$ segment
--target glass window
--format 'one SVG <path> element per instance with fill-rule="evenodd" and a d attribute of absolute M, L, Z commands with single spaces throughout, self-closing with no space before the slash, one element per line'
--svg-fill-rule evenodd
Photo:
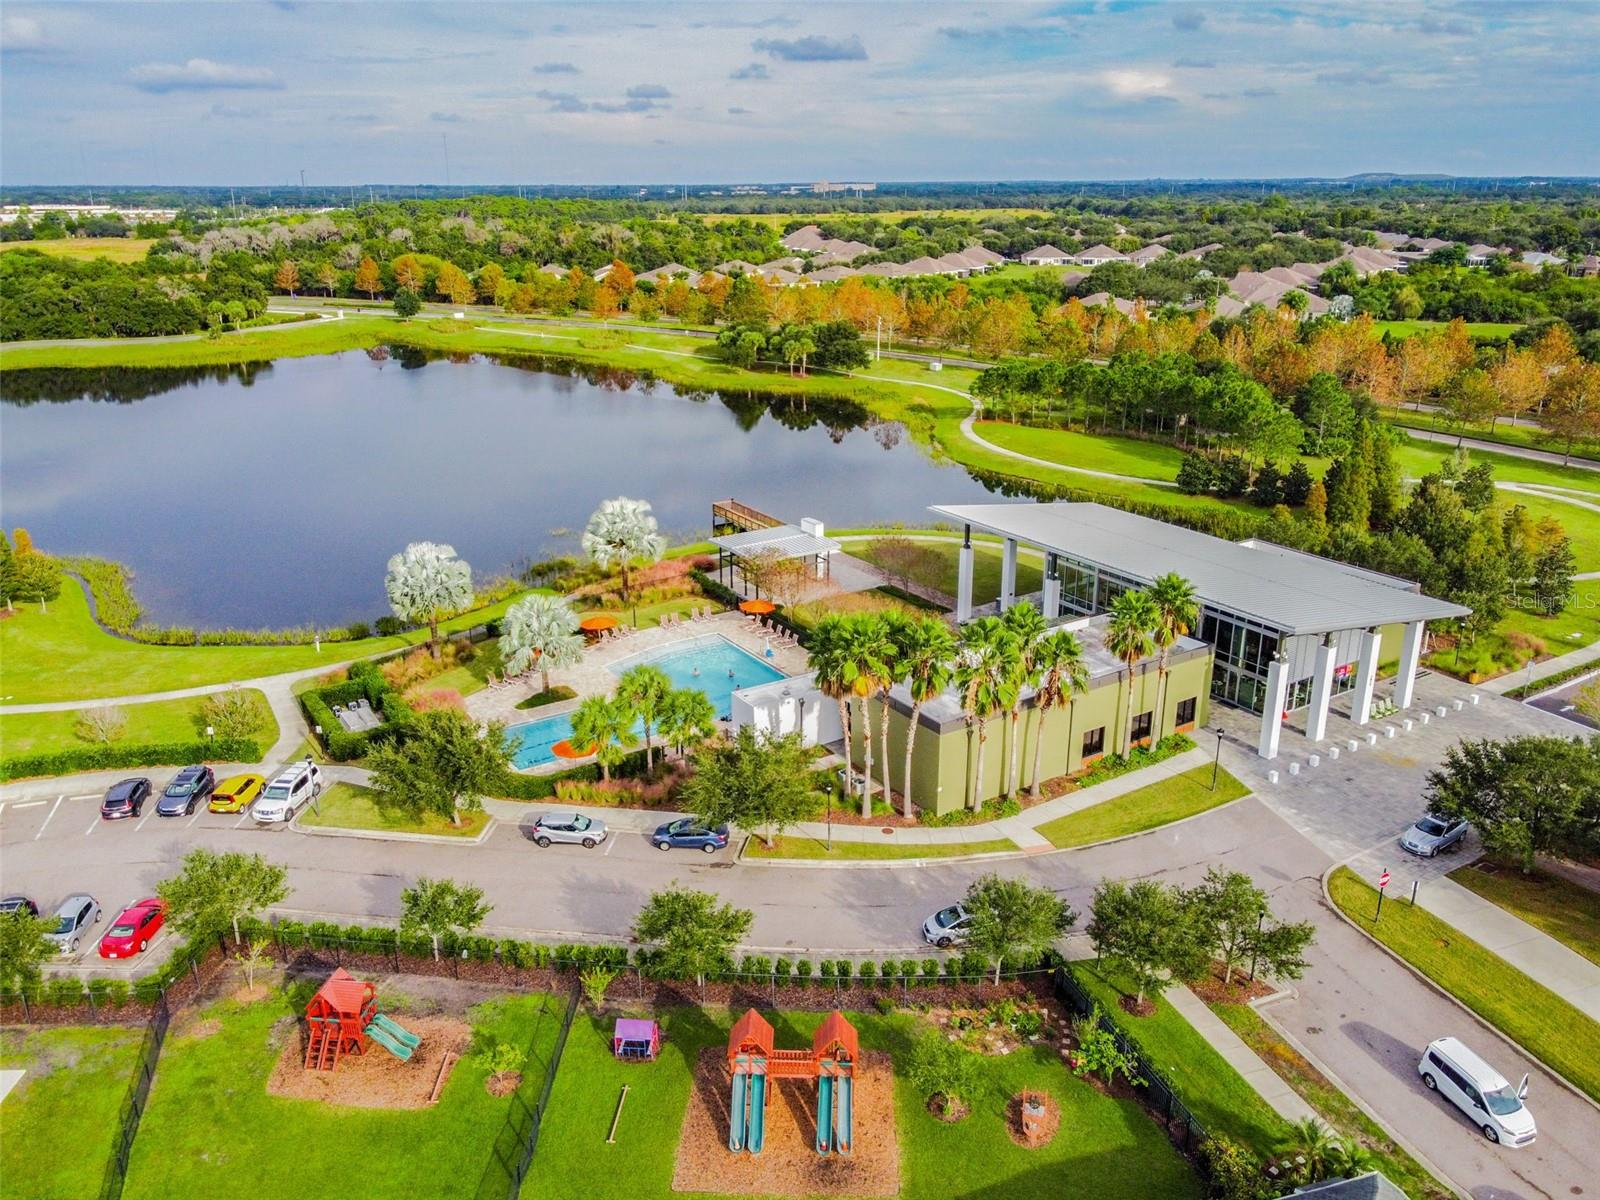
<path fill-rule="evenodd" d="M 1180 725 L 1191 724 L 1196 720 L 1197 698 L 1191 697 L 1179 702 L 1176 711 L 1176 724 Z"/>
<path fill-rule="evenodd" d="M 1153 712 L 1146 712 L 1136 715 L 1133 720 L 1132 733 L 1132 740 L 1137 741 L 1150 738 L 1153 720 Z"/>
<path fill-rule="evenodd" d="M 1105 727 L 1101 726 L 1086 732 L 1083 736 L 1083 757 L 1088 757 L 1102 754 L 1104 750 L 1105 732 Z"/>

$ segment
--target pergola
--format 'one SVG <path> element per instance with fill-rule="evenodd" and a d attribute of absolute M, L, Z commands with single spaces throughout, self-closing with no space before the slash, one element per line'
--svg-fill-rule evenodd
<path fill-rule="evenodd" d="M 736 568 L 741 583 L 748 582 L 753 595 L 759 595 L 759 584 L 748 580 L 746 565 L 757 558 L 773 556 L 783 559 L 807 559 L 815 579 L 827 579 L 831 573 L 831 556 L 842 549 L 837 540 L 812 533 L 788 523 L 774 526 L 715 536 L 711 540 L 718 550 L 718 578 L 731 588 L 739 590 L 734 578 Z"/>

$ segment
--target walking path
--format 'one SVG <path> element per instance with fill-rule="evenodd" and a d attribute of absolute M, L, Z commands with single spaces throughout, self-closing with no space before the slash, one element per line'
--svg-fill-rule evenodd
<path fill-rule="evenodd" d="M 1245 1081 L 1273 1109 L 1288 1122 L 1320 1118 L 1314 1109 L 1195 994 L 1180 983 L 1167 990 L 1162 996 Z"/>
<path fill-rule="evenodd" d="M 1471 437 L 1462 437 L 1452 434 L 1419 429 L 1407 426 L 1402 428 L 1408 435 L 1426 441 L 1457 445 L 1470 449 L 1496 453 L 1556 465 L 1565 465 L 1600 470 L 1600 462 L 1576 456 L 1564 456 L 1558 453 L 1488 441 Z"/>
<path fill-rule="evenodd" d="M 1485 691 L 1502 694 L 1511 689 L 1529 683 L 1535 683 L 1570 669 L 1600 660 L 1600 638 L 1586 646 L 1533 664 L 1523 669 L 1505 674 L 1475 685 Z"/>

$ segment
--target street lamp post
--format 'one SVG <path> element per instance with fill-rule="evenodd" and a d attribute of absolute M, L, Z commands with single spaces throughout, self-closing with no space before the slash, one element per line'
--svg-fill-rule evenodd
<path fill-rule="evenodd" d="M 1252 946 L 1252 958 L 1249 976 L 1251 983 L 1255 981 L 1259 944 L 1266 910 L 1264 905 L 1258 913 L 1258 921 L 1256 938 Z"/>
<path fill-rule="evenodd" d="M 1210 786 L 1210 790 L 1215 791 L 1218 776 L 1220 761 L 1220 750 L 1223 738 L 1223 730 L 1219 727 L 1213 730 L 1217 738 L 1213 770 Z"/>

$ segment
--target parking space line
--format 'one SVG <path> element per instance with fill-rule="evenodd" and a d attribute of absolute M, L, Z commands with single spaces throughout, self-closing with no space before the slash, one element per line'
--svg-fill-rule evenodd
<path fill-rule="evenodd" d="M 233 827 L 236 829 L 242 826 L 249 817 L 248 810 L 247 812 L 242 813 L 238 821 Z"/>
<path fill-rule="evenodd" d="M 618 839 L 614 831 L 607 840 L 607 846 L 602 856 L 609 856 L 617 843 Z"/>
<path fill-rule="evenodd" d="M 37 800 L 35 801 L 17 802 L 11 806 L 16 809 L 23 809 L 37 807 L 49 802 L 45 800 Z"/>
<path fill-rule="evenodd" d="M 84 834 L 86 837 L 92 834 L 98 826 L 102 823 L 102 819 L 98 815 L 94 821 Z"/>
<path fill-rule="evenodd" d="M 139 821 L 135 827 L 135 831 L 142 829 L 144 825 L 155 813 L 154 806 L 150 813 L 145 814 Z"/>
<path fill-rule="evenodd" d="M 99 793 L 94 794 L 85 794 L 69 797 L 69 799 L 76 800 L 93 800 L 102 799 Z"/>
<path fill-rule="evenodd" d="M 188 823 L 188 827 L 193 827 L 198 821 L 205 810 L 201 810 L 196 812 Z"/>
<path fill-rule="evenodd" d="M 35 840 L 39 840 L 43 835 L 60 805 L 65 797 L 58 797 L 50 812 L 46 817 L 44 822 L 35 836 Z"/>

